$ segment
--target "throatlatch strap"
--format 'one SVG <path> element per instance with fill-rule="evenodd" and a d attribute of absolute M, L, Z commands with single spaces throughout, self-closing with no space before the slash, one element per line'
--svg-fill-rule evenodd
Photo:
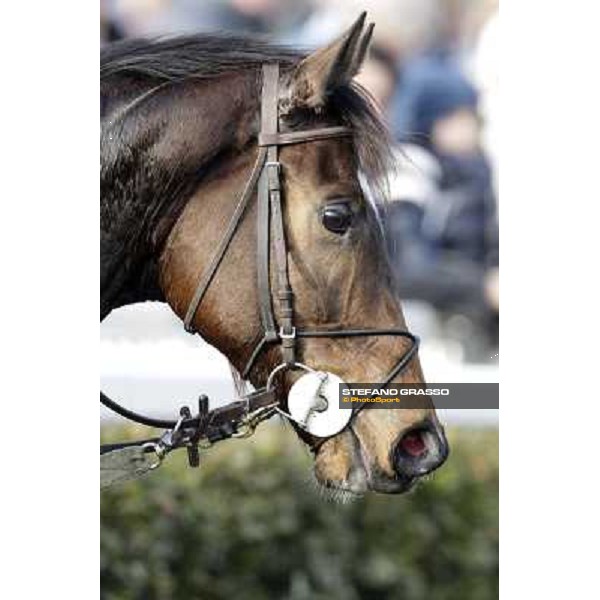
<path fill-rule="evenodd" d="M 263 166 L 267 152 L 265 148 L 260 148 L 251 174 L 248 180 L 238 203 L 230 220 L 226 231 L 208 267 L 205 271 L 198 285 L 188 308 L 184 321 L 185 330 L 190 333 L 194 333 L 193 320 L 200 304 L 211 283 L 214 276 L 229 246 L 251 198 L 258 179 L 263 169 Z"/>

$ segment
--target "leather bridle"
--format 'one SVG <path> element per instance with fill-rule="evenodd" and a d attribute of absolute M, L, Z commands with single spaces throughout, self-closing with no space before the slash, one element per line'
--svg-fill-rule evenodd
<path fill-rule="evenodd" d="M 257 187 L 257 282 L 261 323 L 263 335 L 250 354 L 241 373 L 243 380 L 248 377 L 258 358 L 267 347 L 276 344 L 280 345 L 282 362 L 272 371 L 266 386 L 226 406 L 209 411 L 206 396 L 201 397 L 197 416 L 193 417 L 186 406 L 177 421 L 155 419 L 130 411 L 100 392 L 101 402 L 110 409 L 131 420 L 150 426 L 168 429 L 169 440 L 158 439 L 146 440 L 158 454 L 156 443 L 163 441 L 163 452 L 185 445 L 190 453 L 190 464 L 197 463 L 197 457 L 192 450 L 203 439 L 210 443 L 252 431 L 257 424 L 281 410 L 271 383 L 275 373 L 294 368 L 310 369 L 297 361 L 299 339 L 309 338 L 345 338 L 379 336 L 398 336 L 408 339 L 411 345 L 381 383 L 385 386 L 405 370 L 418 351 L 419 339 L 410 332 L 397 328 L 338 329 L 307 330 L 296 327 L 294 317 L 294 294 L 289 282 L 286 241 L 282 208 L 281 164 L 278 159 L 278 147 L 352 135 L 352 131 L 349 127 L 335 126 L 290 132 L 279 132 L 279 64 L 273 63 L 262 66 L 261 130 L 258 139 L 258 155 L 230 221 L 211 261 L 201 277 L 184 318 L 185 331 L 195 333 L 193 321 L 240 224 Z M 270 273 L 272 252 L 274 258 L 276 289 L 272 295 Z M 104 446 L 106 451 L 122 448 L 128 444 Z M 273 308 L 273 297 L 277 300 L 279 309 L 276 320 Z M 353 418 L 364 405 L 353 408 Z"/>

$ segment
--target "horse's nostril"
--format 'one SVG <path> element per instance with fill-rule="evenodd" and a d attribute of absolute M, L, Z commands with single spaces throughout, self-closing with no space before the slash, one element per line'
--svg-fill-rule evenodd
<path fill-rule="evenodd" d="M 399 447 L 412 457 L 419 457 L 427 452 L 427 447 L 424 438 L 424 431 L 417 430 L 408 433 L 402 437 Z"/>
<path fill-rule="evenodd" d="M 400 475 L 411 476 L 420 476 L 432 471 L 441 465 L 446 459 L 448 455 L 448 445 L 443 430 L 427 424 L 413 429 L 404 434 L 399 441 L 395 449 L 394 464 L 396 472 Z"/>

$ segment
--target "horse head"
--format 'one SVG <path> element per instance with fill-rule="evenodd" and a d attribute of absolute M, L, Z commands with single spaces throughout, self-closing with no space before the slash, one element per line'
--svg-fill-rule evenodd
<path fill-rule="evenodd" d="M 264 338 L 259 269 L 261 212 L 255 188 L 248 192 L 249 200 L 208 284 L 190 315 L 198 283 L 209 268 L 260 156 L 257 142 L 261 129 L 261 99 L 264 95 L 263 64 L 278 64 L 275 102 L 278 133 L 291 134 L 344 127 L 351 135 L 304 137 L 301 143 L 284 144 L 277 148 L 286 278 L 293 293 L 294 326 L 301 330 L 336 332 L 365 329 L 407 329 L 386 258 L 378 200 L 385 192 L 385 175 L 392 161 L 387 133 L 365 92 L 352 82 L 364 59 L 372 33 L 363 16 L 333 43 L 306 56 L 275 47 L 232 38 L 220 41 L 235 48 L 217 59 L 219 38 L 170 40 L 122 49 L 120 56 L 105 60 L 104 181 L 112 210 L 127 189 L 119 215 L 126 211 L 129 219 L 106 219 L 102 245 L 128 249 L 128 271 L 116 259 L 107 278 L 107 309 L 136 299 L 163 299 L 207 341 L 225 354 L 233 366 L 255 386 L 261 388 L 283 359 L 281 343 L 258 345 Z M 319 439 L 295 424 L 299 436 L 313 450 L 316 479 L 326 487 L 352 494 L 369 490 L 391 493 L 407 491 L 419 477 L 438 467 L 448 455 L 446 439 L 432 404 L 414 408 L 365 409 L 353 415 L 348 426 L 335 435 Z M 407 336 L 373 335 L 360 337 L 330 336 L 299 337 L 296 341 L 296 360 L 312 369 L 335 374 L 346 382 L 380 382 L 411 349 Z M 287 394 L 301 373 L 289 368 L 278 373 L 275 384 L 281 406 L 285 409 Z M 394 382 L 425 383 L 417 355 L 393 378 Z M 278 287 L 277 253 L 272 247 L 266 268 L 271 290 Z M 285 306 L 275 298 L 272 303 L 275 323 L 286 321 Z M 119 178 L 134 182 L 121 185 L 121 195 L 114 191 Z"/>

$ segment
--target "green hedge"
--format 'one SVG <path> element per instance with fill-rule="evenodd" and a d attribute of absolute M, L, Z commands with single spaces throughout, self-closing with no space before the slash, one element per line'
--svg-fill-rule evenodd
<path fill-rule="evenodd" d="M 206 453 L 200 469 L 188 469 L 184 450 L 173 454 L 158 471 L 141 480 L 105 490 L 101 497 L 101 591 L 105 599 L 263 599 L 280 598 L 318 600 L 322 599 L 483 600 L 498 598 L 498 439 L 496 431 L 463 430 L 450 432 L 451 457 L 441 470 L 406 496 L 371 495 L 344 505 L 324 499 L 312 482 L 310 457 L 290 430 L 264 424 L 253 439 L 224 442 Z M 103 431 L 106 440 L 142 434 L 134 429 Z"/>

